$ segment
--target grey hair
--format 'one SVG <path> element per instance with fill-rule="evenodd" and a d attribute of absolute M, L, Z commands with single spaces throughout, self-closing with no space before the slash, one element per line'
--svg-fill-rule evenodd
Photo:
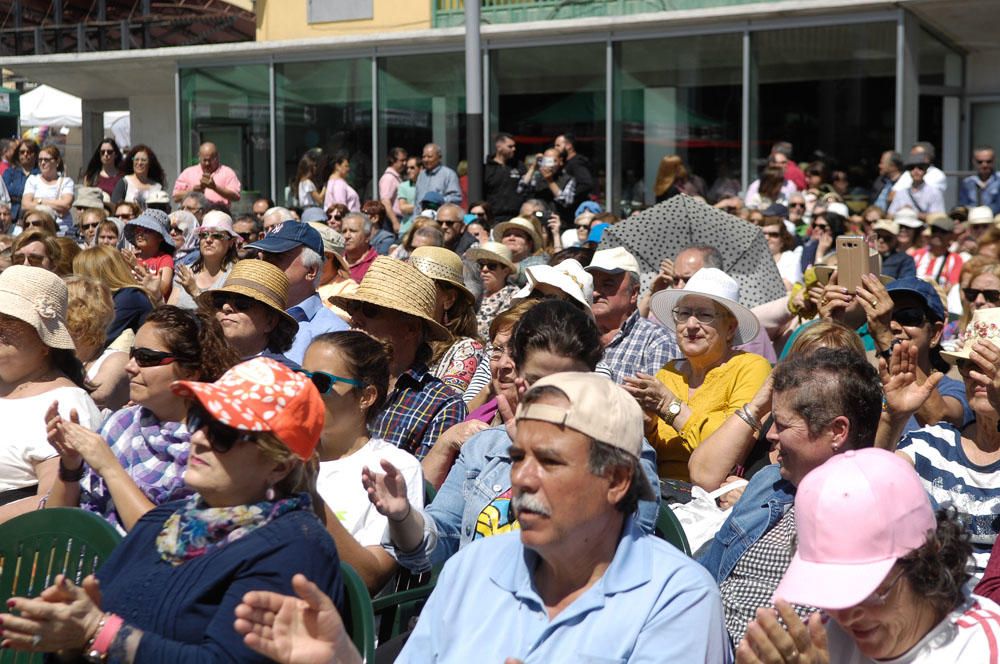
<path fill-rule="evenodd" d="M 363 224 L 363 232 L 366 237 L 370 236 L 372 229 L 372 219 L 365 214 L 360 212 L 350 212 L 343 218 L 342 222 L 351 219 L 361 219 Z"/>
<path fill-rule="evenodd" d="M 678 256 L 685 251 L 694 250 L 698 251 L 703 256 L 703 268 L 709 268 L 724 269 L 723 264 L 723 259 L 722 255 L 717 248 L 709 245 L 697 244 L 686 246 L 678 252 Z"/>
<path fill-rule="evenodd" d="M 441 212 L 448 208 L 454 208 L 458 210 L 461 216 L 465 214 L 465 210 L 460 206 L 456 204 L 452 203 L 445 203 L 438 208 L 437 213 L 440 217 Z"/>
<path fill-rule="evenodd" d="M 413 231 L 413 238 L 422 237 L 431 241 L 431 246 L 442 247 L 443 245 L 443 234 L 441 230 L 433 226 L 423 226 Z"/>
<path fill-rule="evenodd" d="M 316 269 L 315 283 L 319 284 L 322 279 L 322 273 L 325 260 L 325 257 L 303 244 L 300 256 L 302 265 L 307 269 L 314 268 Z"/>
<path fill-rule="evenodd" d="M 295 221 L 295 217 L 290 210 L 284 207 L 278 206 L 267 209 L 262 217 L 266 220 L 273 215 L 278 217 L 277 223 L 281 223 L 291 221 Z"/>
<path fill-rule="evenodd" d="M 205 195 L 200 192 L 196 191 L 192 191 L 187 193 L 182 201 L 190 198 L 195 200 L 202 209 L 207 208 L 209 204 L 209 202 Z"/>
<path fill-rule="evenodd" d="M 433 143 L 429 143 L 424 146 L 425 151 L 428 147 L 432 148 L 439 157 L 443 154 L 441 148 L 438 144 Z"/>
<path fill-rule="evenodd" d="M 186 233 L 190 229 L 198 225 L 197 218 L 190 212 L 183 209 L 173 211 L 169 215 L 170 221 L 177 223 L 181 228 L 182 232 Z"/>

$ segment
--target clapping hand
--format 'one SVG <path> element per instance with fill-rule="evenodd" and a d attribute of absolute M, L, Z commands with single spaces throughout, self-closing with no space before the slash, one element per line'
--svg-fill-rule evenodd
<path fill-rule="evenodd" d="M 888 362 L 881 358 L 879 362 L 880 377 L 883 384 L 885 400 L 889 411 L 895 416 L 908 417 L 922 406 L 943 376 L 940 372 L 935 372 L 921 381 L 917 377 L 917 347 L 908 340 L 903 340 L 894 346 Z"/>
<path fill-rule="evenodd" d="M 808 624 L 804 624 L 789 604 L 782 600 L 777 600 L 775 609 L 757 608 L 756 619 L 750 622 L 745 635 L 736 651 L 736 664 L 830 664 L 826 632 L 819 612 L 813 613 L 808 620 Z M 777 619 L 778 615 L 788 628 L 781 626 Z"/>

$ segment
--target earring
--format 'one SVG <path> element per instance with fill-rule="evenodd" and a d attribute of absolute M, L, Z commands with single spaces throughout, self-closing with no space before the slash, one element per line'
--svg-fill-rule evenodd
<path fill-rule="evenodd" d="M 269 486 L 266 492 L 265 496 L 267 501 L 272 502 L 275 500 L 276 494 L 273 486 Z"/>

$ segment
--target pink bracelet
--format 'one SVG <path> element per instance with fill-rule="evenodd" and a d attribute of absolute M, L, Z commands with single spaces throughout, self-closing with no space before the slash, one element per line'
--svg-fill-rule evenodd
<path fill-rule="evenodd" d="M 114 614 L 108 613 L 103 625 L 98 632 L 96 636 L 92 647 L 87 656 L 92 659 L 102 658 L 106 655 L 117 634 L 124 623 L 123 618 Z"/>

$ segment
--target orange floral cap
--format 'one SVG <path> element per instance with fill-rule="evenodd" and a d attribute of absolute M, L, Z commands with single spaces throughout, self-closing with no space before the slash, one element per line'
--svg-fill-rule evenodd
<path fill-rule="evenodd" d="M 181 397 L 196 400 L 220 423 L 238 430 L 268 432 L 272 433 L 291 451 L 305 461 L 313 455 L 324 425 L 325 409 L 322 398 L 312 382 L 304 374 L 293 371 L 271 358 L 257 357 L 237 365 L 225 373 L 214 383 L 191 381 L 175 381 L 171 387 L 173 393 Z"/>

